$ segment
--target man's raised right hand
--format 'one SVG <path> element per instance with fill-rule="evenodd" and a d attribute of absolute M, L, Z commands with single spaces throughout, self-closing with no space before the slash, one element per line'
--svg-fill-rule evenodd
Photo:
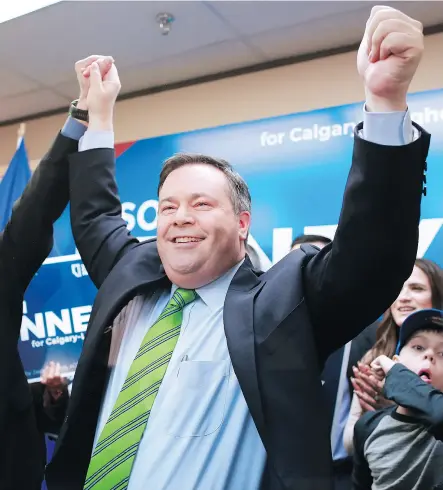
<path fill-rule="evenodd" d="M 87 104 L 89 112 L 89 129 L 101 131 L 113 131 L 113 113 L 116 100 L 121 88 L 121 84 L 116 66 L 113 64 L 107 73 L 102 77 L 99 64 L 94 62 L 84 71 L 83 76 L 90 79 L 88 95 L 87 96 Z"/>

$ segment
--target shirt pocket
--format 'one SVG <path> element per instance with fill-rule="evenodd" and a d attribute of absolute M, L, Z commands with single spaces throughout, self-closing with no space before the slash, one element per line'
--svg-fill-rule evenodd
<path fill-rule="evenodd" d="M 230 360 L 216 361 L 196 361 L 184 360 L 180 364 L 176 378 L 172 383 L 172 388 L 170 393 L 171 407 L 167 430 L 168 434 L 177 437 L 199 437 L 211 434 L 217 431 L 222 425 L 225 415 L 230 368 Z"/>

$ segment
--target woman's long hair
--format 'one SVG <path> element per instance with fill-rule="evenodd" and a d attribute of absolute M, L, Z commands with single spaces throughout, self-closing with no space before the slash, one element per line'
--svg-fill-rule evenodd
<path fill-rule="evenodd" d="M 369 364 L 380 355 L 385 355 L 391 358 L 395 353 L 398 340 L 398 334 L 399 326 L 394 322 L 390 307 L 385 313 L 376 332 L 376 342 L 371 350 L 364 356 L 364 363 Z M 416 259 L 415 266 L 425 273 L 430 283 L 432 296 L 432 308 L 443 309 L 443 271 L 435 262 L 425 259 Z"/>

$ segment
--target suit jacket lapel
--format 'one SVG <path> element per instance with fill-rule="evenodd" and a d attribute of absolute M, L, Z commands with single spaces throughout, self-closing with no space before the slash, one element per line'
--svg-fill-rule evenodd
<path fill-rule="evenodd" d="M 141 243 L 137 249 L 123 257 L 121 261 L 111 273 L 101 287 L 96 297 L 89 323 L 91 330 L 88 334 L 91 343 L 95 342 L 97 337 L 101 337 L 105 328 L 110 326 L 116 316 L 121 310 L 133 297 L 147 289 L 156 281 L 165 281 L 165 285 L 170 282 L 167 279 L 157 251 L 156 242 Z M 134 259 L 134 253 L 138 255 Z"/>
<path fill-rule="evenodd" d="M 254 299 L 264 284 L 252 270 L 252 266 L 248 257 L 234 276 L 228 291 L 224 307 L 224 327 L 229 351 L 233 366 L 249 408 L 260 434 L 264 436 L 264 419 L 258 383 L 255 350 L 254 319 Z"/>
<path fill-rule="evenodd" d="M 91 372 L 106 372 L 109 354 L 110 340 L 110 334 L 105 334 L 107 328 L 112 326 L 114 319 L 122 309 L 135 296 L 153 288 L 170 287 L 171 284 L 165 275 L 163 267 L 158 256 L 156 247 L 148 246 L 148 244 L 140 244 L 139 257 L 135 260 L 133 254 L 128 254 L 128 264 L 125 264 L 125 256 L 115 270 L 117 280 L 112 279 L 113 271 L 101 287 L 95 300 L 81 356 L 76 372 L 76 379 L 90 384 L 94 382 L 91 376 Z M 103 380 L 98 375 L 96 388 L 100 393 L 103 388 Z M 76 397 L 72 397 L 70 405 L 71 412 L 79 401 Z M 85 391 L 79 390 L 78 396 Z"/>

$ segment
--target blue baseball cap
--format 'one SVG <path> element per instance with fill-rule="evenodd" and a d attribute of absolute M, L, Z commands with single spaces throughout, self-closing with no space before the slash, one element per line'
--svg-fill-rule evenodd
<path fill-rule="evenodd" d="M 424 309 L 413 313 L 405 319 L 400 329 L 399 337 L 399 341 L 397 345 L 396 354 L 398 355 L 401 350 L 416 331 L 428 328 L 435 329 L 441 329 L 443 332 L 443 310 L 435 309 Z"/>

